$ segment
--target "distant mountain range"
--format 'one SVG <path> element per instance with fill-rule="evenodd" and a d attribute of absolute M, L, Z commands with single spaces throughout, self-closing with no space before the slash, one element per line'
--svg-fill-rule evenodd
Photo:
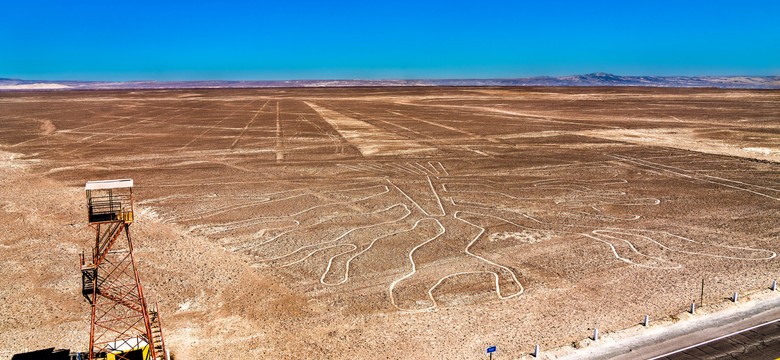
<path fill-rule="evenodd" d="M 263 88 L 286 87 L 353 87 L 368 86 L 372 87 L 385 86 L 636 86 L 659 87 L 700 87 L 723 88 L 764 89 L 780 89 L 780 76 L 622 76 L 605 73 L 594 73 L 590 74 L 555 77 L 506 78 L 498 79 L 428 79 L 406 80 L 298 80 L 276 81 L 131 81 L 120 82 L 24 80 L 0 78 L 0 90 L 93 90 L 128 89 L 177 89 L 200 88 Z"/>

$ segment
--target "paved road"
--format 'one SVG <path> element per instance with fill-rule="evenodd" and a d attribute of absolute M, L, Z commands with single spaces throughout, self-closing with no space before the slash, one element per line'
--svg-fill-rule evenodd
<path fill-rule="evenodd" d="M 780 359 L 780 319 L 765 324 L 745 330 L 681 350 L 654 358 L 658 360 L 699 360 L 722 359 Z"/>
<path fill-rule="evenodd" d="M 760 300 L 751 301 L 729 310 L 703 315 L 697 315 L 692 318 L 667 327 L 651 328 L 645 333 L 612 342 L 607 342 L 576 351 L 562 358 L 569 359 L 582 359 L 627 360 L 643 359 L 676 360 L 701 359 L 775 359 L 780 358 L 780 353 L 772 356 L 780 350 L 780 294 L 772 293 Z M 737 349 L 736 357 L 729 357 L 730 348 Z M 718 357 L 717 351 L 725 352 L 724 356 Z M 687 351 L 678 352 L 681 348 Z M 708 343 L 714 339 L 719 341 Z"/>

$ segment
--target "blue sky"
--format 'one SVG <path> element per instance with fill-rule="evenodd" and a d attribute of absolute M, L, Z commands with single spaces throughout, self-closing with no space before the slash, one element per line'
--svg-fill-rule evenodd
<path fill-rule="evenodd" d="M 63 80 L 203 80 L 447 78 L 517 77 L 607 72 L 625 75 L 780 75 L 780 2 L 775 0 L 755 1 L 537 1 L 270 1 L 216 1 L 212 3 L 185 1 L 5 1 L 0 4 L 0 77 Z"/>

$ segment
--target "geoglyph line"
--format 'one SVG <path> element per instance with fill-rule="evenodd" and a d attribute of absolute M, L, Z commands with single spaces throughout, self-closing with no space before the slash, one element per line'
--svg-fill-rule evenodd
<path fill-rule="evenodd" d="M 318 208 L 341 205 L 352 204 L 372 198 L 389 192 L 389 188 L 385 186 L 386 191 L 380 194 L 373 195 L 368 197 L 351 201 L 335 202 L 314 206 L 299 212 L 295 214 L 284 216 L 269 217 L 257 218 L 264 220 L 260 222 L 266 222 L 267 219 L 276 220 L 288 219 L 292 217 L 297 216 Z M 352 216 L 348 213 L 347 215 L 343 215 L 332 218 L 322 219 L 306 226 L 305 228 L 301 229 L 294 227 L 287 231 L 282 232 L 265 241 L 258 243 L 249 243 L 235 249 L 238 250 L 243 250 L 261 246 L 271 242 L 282 236 L 297 230 L 301 230 L 314 227 L 335 219 L 345 217 Z M 297 220 L 293 219 L 299 227 L 301 223 Z M 384 211 L 391 209 L 393 206 L 383 210 Z M 408 209 L 405 205 L 404 208 Z M 364 213 L 365 215 L 369 213 Z"/>
<path fill-rule="evenodd" d="M 609 246 L 614 256 L 619 260 L 632 265 L 642 267 L 650 268 L 673 269 L 677 269 L 682 268 L 681 264 L 672 263 L 661 258 L 650 256 L 642 253 L 637 250 L 632 243 L 624 239 L 612 237 L 611 238 L 617 239 L 622 241 L 626 243 L 633 252 L 640 256 L 648 258 L 654 259 L 662 263 L 669 263 L 675 265 L 665 266 L 653 266 L 639 263 L 635 262 L 628 258 L 623 257 L 619 255 L 616 247 L 613 243 L 588 234 L 581 234 L 584 236 L 589 238 L 603 243 Z"/>
<path fill-rule="evenodd" d="M 134 116 L 119 116 L 113 120 L 107 120 L 103 122 L 99 123 L 93 123 L 70 129 L 66 129 L 58 130 L 53 134 L 41 136 L 10 145 L 9 148 L 11 148 L 31 142 L 39 140 L 48 138 L 53 135 L 62 134 L 67 134 L 73 132 L 77 130 L 83 129 L 95 126 L 102 126 L 107 124 L 128 119 Z M 152 112 L 153 111 L 148 111 L 141 114 L 144 115 Z M 86 137 L 88 138 L 95 135 L 94 133 L 90 133 L 91 136 Z M 86 139 L 86 138 L 80 140 L 79 143 Z M 66 112 L 74 110 L 63 110 Z M 59 111 L 55 113 L 62 114 Z M 105 118 L 108 116 L 103 116 L 101 117 Z"/>
<path fill-rule="evenodd" d="M 466 253 L 479 259 L 483 261 L 505 270 L 511 274 L 513 279 L 521 289 L 518 292 L 514 294 L 506 296 L 501 295 L 500 287 L 498 285 L 498 277 L 496 280 L 496 290 L 500 299 L 507 299 L 518 296 L 523 293 L 524 289 L 522 285 L 513 271 L 507 267 L 496 263 L 478 255 L 474 254 L 469 250 L 486 231 L 485 228 L 458 217 L 460 211 L 456 211 L 453 215 L 454 218 L 464 222 L 472 226 L 476 227 L 480 229 L 480 233 L 468 244 L 465 250 Z"/>
<path fill-rule="evenodd" d="M 270 101 L 271 100 L 267 100 L 263 105 L 254 115 L 251 119 L 244 127 L 240 133 L 236 138 L 232 144 L 231 143 L 230 149 L 233 149 L 238 142 L 245 133 L 247 130 L 259 115 L 264 109 Z"/>
<path fill-rule="evenodd" d="M 369 250 L 373 247 L 375 243 L 383 239 L 403 233 L 412 231 L 417 228 L 420 222 L 426 219 L 418 220 L 410 229 L 396 231 L 392 233 L 380 236 L 373 239 L 366 248 L 357 253 L 352 255 L 345 263 L 345 271 L 341 281 L 334 283 L 326 283 L 325 278 L 330 271 L 334 259 L 338 256 L 349 252 L 349 251 L 341 253 L 334 256 L 329 259 L 328 264 L 319 281 L 324 285 L 328 285 L 333 286 L 342 284 L 348 281 L 350 264 L 353 260 Z M 356 245 L 355 248 L 350 251 L 358 249 Z"/>
<path fill-rule="evenodd" d="M 441 211 L 441 216 L 445 216 L 446 212 L 443 206 L 440 198 L 437 192 L 434 187 L 430 177 L 428 175 L 427 177 L 428 183 L 432 192 L 434 195 L 437 201 L 437 203 Z"/>
<path fill-rule="evenodd" d="M 443 174 L 447 176 L 449 175 L 441 162 L 435 161 L 437 162 L 428 161 L 425 165 L 418 162 L 408 162 L 404 164 L 391 163 L 379 164 L 370 163 L 352 164 L 337 164 L 337 166 L 344 167 L 354 171 L 368 172 L 373 173 L 384 174 L 401 172 L 407 174 L 412 175 L 431 176 L 438 177 Z"/>
<path fill-rule="evenodd" d="M 675 252 L 693 255 L 698 255 L 724 259 L 753 261 L 758 260 L 769 260 L 774 258 L 778 255 L 773 251 L 762 249 L 757 249 L 746 247 L 739 247 L 727 245 L 713 244 L 707 244 L 707 246 L 720 247 L 730 249 L 769 253 L 767 256 L 759 258 L 752 258 L 721 255 L 701 252 L 684 250 L 672 248 L 661 243 L 649 237 L 618 230 L 604 229 L 600 229 L 598 230 L 593 230 L 592 233 L 597 235 L 619 239 L 628 242 L 627 240 L 615 236 L 607 235 L 610 234 L 627 235 L 639 237 L 656 244 L 663 249 Z M 653 232 L 677 238 L 680 240 L 701 245 L 706 245 L 703 243 L 677 235 L 662 231 L 653 231 Z M 647 230 L 639 230 L 642 231 L 649 231 Z"/>
<path fill-rule="evenodd" d="M 441 173 L 429 160 L 427 163 L 427 165 L 431 167 L 437 176 L 442 174 Z"/>
<path fill-rule="evenodd" d="M 263 204 L 287 200 L 312 194 L 305 192 L 301 193 L 281 198 L 269 199 L 266 201 L 257 201 L 244 204 L 231 206 L 215 209 L 211 209 L 181 217 L 174 217 L 175 220 L 180 221 L 186 221 L 211 217 L 220 214 L 244 208 L 251 207 Z M 349 202 L 357 202 L 369 199 L 381 195 L 390 191 L 388 187 L 384 185 L 375 185 L 369 187 L 353 189 L 340 190 L 335 192 L 340 192 L 364 190 L 375 188 L 384 188 L 384 191 L 351 201 Z M 296 216 L 317 208 L 343 203 L 345 202 L 332 202 L 330 203 L 313 206 L 297 213 L 284 216 L 282 217 Z"/>
<path fill-rule="evenodd" d="M 606 244 L 616 259 L 631 265 L 650 268 L 678 269 L 683 266 L 661 256 L 653 256 L 642 252 L 643 247 L 652 244 L 648 249 L 657 248 L 661 251 L 736 260 L 768 260 L 776 257 L 776 253 L 768 250 L 737 247 L 725 245 L 707 244 L 665 232 L 637 229 L 630 229 L 561 224 L 539 220 L 517 209 L 501 208 L 500 204 L 468 203 L 449 197 L 449 203 L 456 207 L 476 208 L 488 211 L 507 211 L 503 216 L 513 217 L 510 212 L 534 221 L 534 227 L 523 226 L 503 217 L 465 210 L 450 212 L 453 218 L 480 230 L 465 246 L 464 253 L 493 270 L 463 271 L 449 273 L 442 277 L 429 277 L 431 268 L 416 264 L 413 256 L 418 250 L 447 233 L 447 228 L 435 216 L 447 216 L 442 201 L 431 178 L 443 174 L 450 175 L 441 163 L 428 161 L 427 166 L 421 163 L 391 164 L 337 164 L 347 169 L 388 174 L 425 176 L 441 210 L 441 215 L 431 215 L 389 178 L 384 179 L 390 185 L 381 185 L 386 191 L 371 195 L 366 199 L 389 194 L 391 185 L 426 217 L 417 220 L 411 228 L 396 229 L 395 224 L 387 229 L 393 232 L 377 236 L 375 231 L 366 241 L 338 243 L 347 239 L 362 239 L 363 232 L 356 231 L 401 222 L 412 215 L 412 209 L 403 202 L 376 212 L 362 212 L 361 215 L 378 215 L 399 206 L 405 210 L 404 215 L 368 225 L 339 229 L 333 231 L 329 240 L 301 246 L 298 240 L 281 244 L 295 250 L 270 259 L 258 260 L 262 262 L 283 260 L 290 261 L 280 266 L 291 266 L 300 263 L 322 251 L 337 249 L 338 253 L 329 257 L 327 265 L 319 280 L 322 285 L 335 286 L 350 281 L 350 266 L 354 260 L 372 249 L 379 242 L 389 237 L 413 231 L 425 221 L 430 221 L 438 229 L 437 234 L 417 244 L 406 254 L 412 269 L 391 282 L 388 289 L 391 304 L 401 311 L 425 311 L 438 307 L 433 292 L 448 279 L 461 275 L 478 274 L 493 274 L 497 297 L 502 300 L 518 296 L 525 291 L 516 274 L 512 269 L 475 254 L 471 250 L 493 225 L 484 225 L 481 218 L 472 219 L 463 215 L 497 219 L 520 228 L 577 235 Z M 630 221 L 638 219 L 639 215 L 620 217 L 606 215 L 604 206 L 646 206 L 659 205 L 661 200 L 653 198 L 622 198 L 627 193 L 616 190 L 604 190 L 599 187 L 629 183 L 624 179 L 608 179 L 568 182 L 552 179 L 528 182 L 523 189 L 558 189 L 571 192 L 562 197 L 522 198 L 500 191 L 452 190 L 452 184 L 475 186 L 474 182 L 464 181 L 441 184 L 442 191 L 458 193 L 493 194 L 515 200 L 550 200 L 567 208 L 561 213 L 605 221 Z M 415 310 L 403 308 L 394 294 L 401 283 L 414 277 L 419 269 L 425 274 L 426 287 L 439 278 L 426 292 L 432 306 Z M 332 220 L 328 219 L 303 228 L 298 226 L 275 236 L 260 244 L 249 244 L 246 248 L 266 244 L 292 232 L 303 231 Z M 472 181 L 486 180 L 480 187 L 499 190 L 499 185 L 509 186 L 513 183 L 476 178 Z M 512 284 L 517 284 L 519 291 L 507 292 L 506 285 L 506 272 L 511 276 Z M 660 168 L 658 169 L 694 179 L 697 176 Z M 272 219 L 290 219 L 318 206 L 297 213 Z M 714 177 L 710 182 L 717 180 L 739 183 L 731 180 Z M 735 250 L 728 253 L 714 250 L 716 248 Z M 552 230 L 553 226 L 565 226 L 565 230 Z M 684 245 L 686 241 L 699 247 Z M 725 186 L 734 185 L 715 182 Z M 336 202 L 342 204 L 356 201 Z M 377 221 L 386 219 L 380 216 Z"/>
<path fill-rule="evenodd" d="M 479 135 L 465 130 L 460 129 L 450 126 L 442 124 L 432 121 L 422 119 L 410 116 L 394 111 L 388 111 L 389 113 L 416 121 L 422 122 L 431 125 L 446 129 L 455 132 L 472 137 L 479 137 Z"/>
<path fill-rule="evenodd" d="M 431 220 L 435 222 L 438 226 L 440 230 L 438 234 L 426 240 L 412 248 L 408 255 L 408 258 L 412 266 L 411 272 L 407 273 L 402 277 L 395 280 L 390 284 L 389 289 L 389 293 L 391 304 L 395 307 L 400 310 L 406 310 L 398 306 L 395 300 L 394 293 L 394 289 L 397 284 L 406 279 L 411 277 L 417 272 L 416 265 L 413 258 L 413 255 L 416 250 L 429 243 L 433 241 L 445 233 L 446 233 L 446 229 L 437 219 L 429 218 L 419 219 L 415 224 L 415 228 L 421 221 Z"/>
<path fill-rule="evenodd" d="M 405 214 L 400 218 L 382 222 L 357 227 L 349 229 L 341 235 L 332 240 L 322 242 L 303 246 L 287 254 L 275 258 L 255 260 L 259 262 L 267 262 L 282 259 L 293 255 L 304 249 L 316 248 L 322 245 L 332 244 L 344 238 L 357 230 L 367 229 L 383 225 L 395 223 L 404 219 L 410 215 L 411 213 L 410 209 L 404 204 L 396 204 L 387 208 L 379 210 L 375 212 L 365 213 L 362 215 L 374 215 L 379 214 L 400 206 L 404 208 Z M 287 267 L 301 262 L 305 260 L 315 253 L 320 249 L 316 249 L 304 257 L 296 261 L 281 265 L 281 267 Z"/>
<path fill-rule="evenodd" d="M 385 180 L 392 185 L 394 187 L 405 197 L 410 201 L 426 216 L 430 216 L 430 214 L 425 211 L 419 204 L 410 197 L 402 190 L 388 179 Z"/>
<path fill-rule="evenodd" d="M 303 102 L 317 112 L 321 117 L 338 131 L 344 139 L 356 147 L 362 155 L 393 155 L 401 153 L 411 153 L 428 152 L 436 149 L 418 143 L 412 142 L 408 139 L 364 121 L 350 117 L 336 111 L 322 107 L 310 102 L 305 101 Z"/>
<path fill-rule="evenodd" d="M 114 128 L 114 130 L 125 129 L 123 128 L 132 127 L 135 131 L 145 126 L 153 125 L 152 121 L 157 118 L 164 115 L 162 114 L 146 119 Z M 99 141 L 91 143 L 85 145 L 64 153 L 65 154 L 69 154 L 104 143 L 123 136 L 127 136 L 127 133 L 116 134 L 115 131 L 113 136 L 109 136 Z M 183 114 L 178 114 L 181 110 L 175 111 L 176 115 L 172 115 L 170 119 L 175 119 Z M 97 135 L 92 135 L 84 138 L 79 141 L 79 143 L 84 141 Z M 48 151 L 55 151 L 53 149 Z"/>
<path fill-rule="evenodd" d="M 612 155 L 608 155 L 614 158 L 624 161 L 631 162 L 643 166 L 663 171 L 679 176 L 687 178 L 706 182 L 743 191 L 769 198 L 775 200 L 780 201 L 780 197 L 774 197 L 770 195 L 746 188 L 717 181 L 710 180 L 702 178 L 702 176 L 709 178 L 757 188 L 767 189 L 773 191 L 778 191 L 777 189 L 760 186 L 714 176 L 703 174 L 685 174 L 690 171 L 678 168 L 624 156 Z"/>
<path fill-rule="evenodd" d="M 278 100 L 276 103 L 276 129 L 275 136 L 276 144 L 275 148 L 276 162 L 280 161 L 284 159 L 282 135 L 280 116 L 280 105 Z"/>
<path fill-rule="evenodd" d="M 468 271 L 451 273 L 441 278 L 432 286 L 427 291 L 428 297 L 432 304 L 431 306 L 420 309 L 407 309 L 400 307 L 395 299 L 394 290 L 397 284 L 413 276 L 417 271 L 417 267 L 413 257 L 415 251 L 446 233 L 446 229 L 437 219 L 429 218 L 417 221 L 430 220 L 435 221 L 441 230 L 437 235 L 414 247 L 409 253 L 408 258 L 412 265 L 412 271 L 406 274 L 402 277 L 393 281 L 390 286 L 389 293 L 392 305 L 398 309 L 404 311 L 411 311 L 415 312 L 432 310 L 438 306 L 437 302 L 432 292 L 444 281 L 449 278 L 463 275 L 487 273 L 493 275 L 495 284 L 496 293 L 500 300 L 504 300 L 516 297 L 520 295 L 524 292 L 524 288 L 513 271 L 507 267 L 498 264 L 471 252 L 470 249 L 485 232 L 485 228 L 476 225 L 458 217 L 458 210 L 453 215 L 454 218 L 480 229 L 479 234 L 473 238 L 465 248 L 464 253 L 490 265 L 508 272 L 519 289 L 517 292 L 507 295 L 502 294 L 500 283 L 500 277 L 496 272 L 483 270 L 481 271 Z"/>

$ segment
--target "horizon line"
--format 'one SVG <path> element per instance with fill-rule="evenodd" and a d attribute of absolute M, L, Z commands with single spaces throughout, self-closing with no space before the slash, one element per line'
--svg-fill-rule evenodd
<path fill-rule="evenodd" d="M 568 77 L 587 76 L 591 75 L 624 77 L 637 78 L 725 78 L 746 77 L 761 78 L 780 77 L 780 75 L 749 75 L 745 74 L 723 75 L 633 75 L 627 75 L 604 72 L 591 72 L 589 73 L 584 73 L 564 75 L 540 75 L 513 77 L 433 77 L 427 78 L 423 77 L 413 78 L 302 78 L 296 79 L 292 78 L 288 79 L 226 79 L 222 78 L 208 79 L 186 79 L 170 80 L 150 79 L 110 80 L 112 79 L 100 80 L 62 79 L 58 80 L 42 78 L 28 78 L 0 77 L 0 80 L 64 82 L 111 82 L 115 83 L 148 82 L 170 83 L 179 82 L 210 82 L 214 81 L 227 82 L 287 82 L 310 81 L 436 81 L 459 80 L 505 80 L 528 79 L 550 78 L 555 79 Z"/>

